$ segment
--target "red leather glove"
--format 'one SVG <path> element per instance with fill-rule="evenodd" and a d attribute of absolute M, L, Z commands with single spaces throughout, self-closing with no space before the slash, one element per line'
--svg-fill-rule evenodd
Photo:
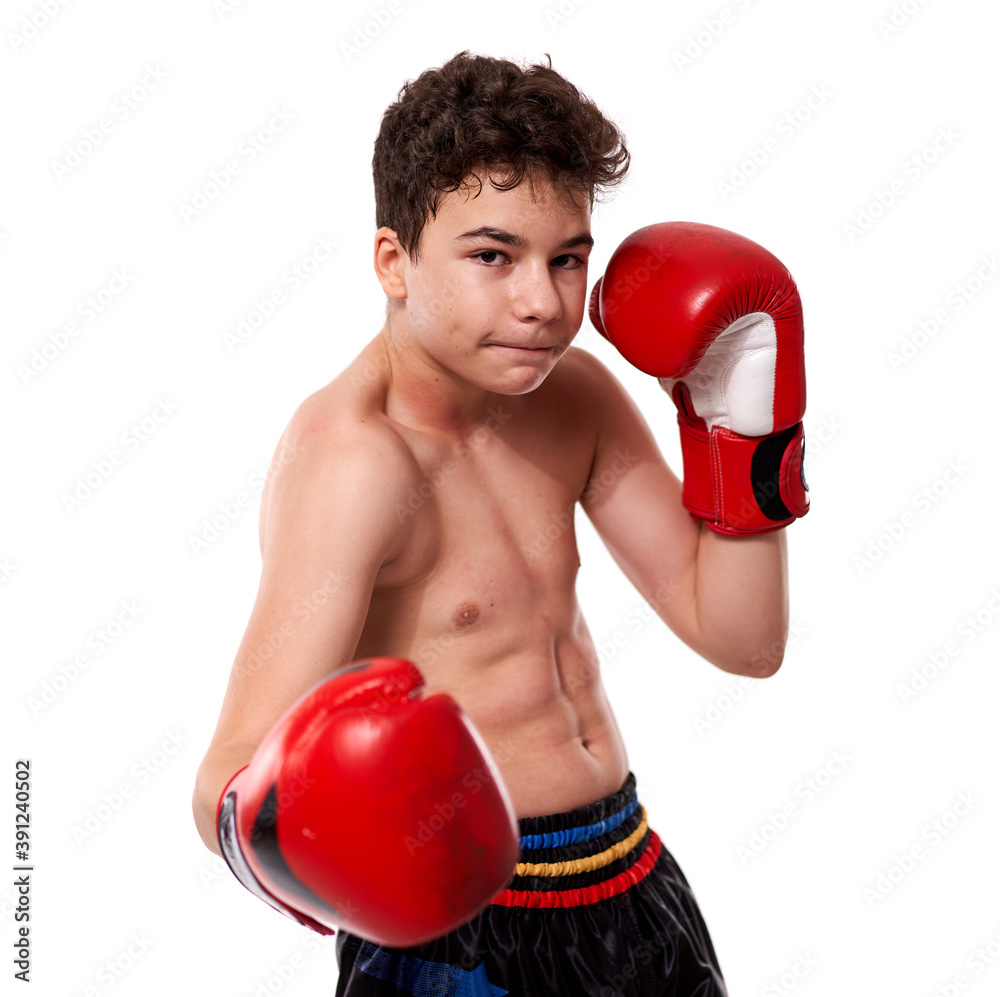
<path fill-rule="evenodd" d="M 247 888 L 280 911 L 326 935 L 339 926 L 381 945 L 406 948 L 445 934 L 477 915 L 512 877 L 519 852 L 516 816 L 497 766 L 470 720 L 451 697 L 442 693 L 422 699 L 423 676 L 410 661 L 381 656 L 347 666 L 303 695 L 279 720 L 258 747 L 251 761 L 228 782 L 218 806 L 217 827 L 222 851 L 232 871 Z"/>
<path fill-rule="evenodd" d="M 684 468 L 682 501 L 686 509 L 716 532 L 732 535 L 757 534 L 780 529 L 808 512 L 809 502 L 802 466 L 804 445 L 801 421 L 805 406 L 802 310 L 796 284 L 779 260 L 755 242 L 721 228 L 687 221 L 649 225 L 628 236 L 615 252 L 590 296 L 590 318 L 597 329 L 637 368 L 658 378 L 677 406 Z"/>

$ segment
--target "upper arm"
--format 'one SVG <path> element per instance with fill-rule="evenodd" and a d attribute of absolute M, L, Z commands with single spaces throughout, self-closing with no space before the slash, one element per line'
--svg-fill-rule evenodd
<path fill-rule="evenodd" d="M 584 389 L 591 400 L 597 421 L 595 451 L 590 475 L 579 502 L 611 554 L 638 591 L 685 642 L 695 641 L 695 574 L 699 529 L 681 504 L 681 482 L 666 463 L 646 421 L 630 395 L 599 359 L 588 353 L 580 365 Z M 675 408 L 664 394 L 663 418 L 672 420 Z"/>
<path fill-rule="evenodd" d="M 405 541 L 406 518 L 396 514 L 409 486 L 408 451 L 388 430 L 350 426 L 319 429 L 293 421 L 280 446 L 262 501 L 261 530 L 262 569 L 257 595 L 242 642 L 235 658 L 212 746 L 256 745 L 293 701 L 328 674 L 351 661 L 365 623 L 375 580 L 381 566 L 397 554 Z"/>

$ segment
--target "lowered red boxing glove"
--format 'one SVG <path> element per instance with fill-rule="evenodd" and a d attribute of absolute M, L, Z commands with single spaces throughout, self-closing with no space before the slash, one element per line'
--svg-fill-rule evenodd
<path fill-rule="evenodd" d="M 262 741 L 250 762 L 227 783 L 217 811 L 217 829 L 224 857 L 241 883 L 270 905 L 319 932 L 329 934 L 339 926 L 381 945 L 407 948 L 447 933 L 477 915 L 512 877 L 518 855 L 517 821 L 500 772 L 477 730 L 452 697 L 443 693 L 422 698 L 423 676 L 411 661 L 379 656 L 349 666 L 312 688 L 291 706 Z"/>
<path fill-rule="evenodd" d="M 684 469 L 682 501 L 686 509 L 716 532 L 733 535 L 756 534 L 780 529 L 808 512 L 809 500 L 802 465 L 804 444 L 801 420 L 805 406 L 802 305 L 793 279 L 777 258 L 749 239 L 717 227 L 687 221 L 649 225 L 629 235 L 613 254 L 605 273 L 592 290 L 589 307 L 592 323 L 635 367 L 658 378 L 678 408 Z"/>

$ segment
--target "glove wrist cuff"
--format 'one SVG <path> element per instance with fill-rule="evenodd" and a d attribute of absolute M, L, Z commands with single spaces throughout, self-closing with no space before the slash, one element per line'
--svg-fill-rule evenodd
<path fill-rule="evenodd" d="M 728 535 L 750 535 L 770 532 L 784 527 L 808 512 L 809 502 L 802 466 L 804 443 L 801 422 L 777 433 L 759 437 L 745 437 L 719 425 L 709 430 L 700 419 L 696 422 L 683 412 L 678 412 L 684 469 L 682 499 L 685 508 L 694 516 L 703 520 L 712 531 Z"/>

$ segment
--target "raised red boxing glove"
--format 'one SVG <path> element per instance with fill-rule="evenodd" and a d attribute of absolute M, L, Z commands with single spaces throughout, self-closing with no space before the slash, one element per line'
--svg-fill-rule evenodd
<path fill-rule="evenodd" d="M 423 676 L 411 661 L 380 656 L 348 666 L 310 690 L 288 709 L 260 744 L 251 761 L 225 786 L 217 813 L 217 828 L 224 857 L 237 878 L 252 892 L 282 912 L 321 933 L 331 933 L 339 926 L 381 945 L 407 948 L 447 933 L 477 915 L 513 876 L 518 854 L 517 820 L 498 768 L 477 730 L 452 697 L 443 693 L 422 698 Z"/>
<path fill-rule="evenodd" d="M 804 445 L 801 420 L 806 403 L 801 300 L 792 277 L 776 257 L 750 239 L 717 227 L 687 221 L 649 225 L 629 235 L 613 254 L 606 271 L 592 290 L 589 306 L 592 323 L 635 367 L 658 378 L 677 406 L 684 468 L 682 501 L 686 509 L 716 532 L 732 535 L 757 534 L 780 529 L 808 512 L 809 502 L 802 464 Z"/>

